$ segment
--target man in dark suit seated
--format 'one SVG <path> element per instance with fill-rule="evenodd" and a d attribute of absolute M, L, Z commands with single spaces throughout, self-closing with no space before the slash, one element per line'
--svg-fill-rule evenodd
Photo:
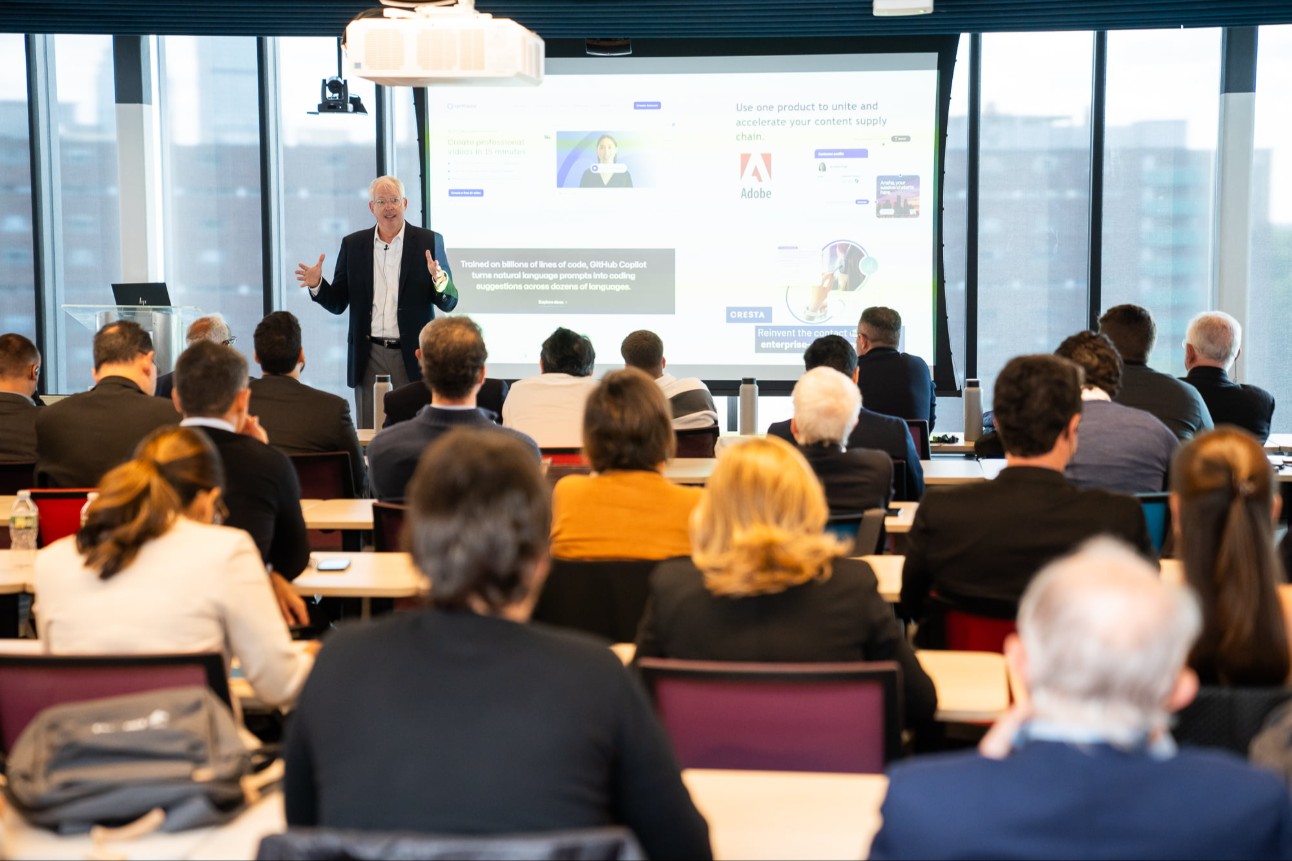
<path fill-rule="evenodd" d="M 922 497 L 924 490 L 922 466 L 911 435 L 904 420 L 866 409 L 866 396 L 863 390 L 861 407 L 856 424 L 845 443 L 848 449 L 858 448 L 877 449 L 886 453 L 894 461 L 905 460 L 905 492 L 897 494 L 899 498 L 915 502 Z M 807 349 L 803 356 L 806 371 L 823 366 L 839 371 L 856 383 L 858 376 L 858 359 L 855 349 L 845 338 L 837 335 L 829 335 L 816 339 Z M 767 434 L 779 437 L 791 443 L 795 442 L 790 426 L 790 419 L 769 425 Z"/>
<path fill-rule="evenodd" d="M 1023 690 L 1016 706 L 997 723 L 976 751 L 907 760 L 891 767 L 881 826 L 871 846 L 870 859 L 963 858 L 1220 858 L 1272 859 L 1292 857 L 1292 802 L 1280 776 L 1254 768 L 1238 757 L 1218 750 L 1177 749 L 1169 733 L 1170 714 L 1188 704 L 1197 692 L 1198 680 L 1185 661 L 1201 626 L 1199 608 L 1188 589 L 1160 581 L 1156 569 L 1113 541 L 1099 541 L 1050 566 L 1028 587 L 1018 614 L 1018 633 L 1006 642 L 1006 657 Z"/>
<path fill-rule="evenodd" d="M 411 420 L 389 427 L 375 436 L 368 448 L 372 493 L 380 501 L 403 502 L 406 487 L 423 451 L 439 436 L 456 427 L 478 428 L 482 431 L 508 434 L 521 439 L 533 448 L 535 458 L 539 458 L 539 450 L 533 439 L 515 430 L 499 427 L 476 404 L 476 395 L 485 378 L 487 351 L 480 328 L 467 316 L 437 318 L 422 330 L 419 353 L 421 372 L 430 393 L 430 403 Z"/>
<path fill-rule="evenodd" d="M 37 442 L 36 461 L 37 480 L 40 485 L 67 488 L 96 486 L 104 473 L 130 458 L 138 442 L 158 427 L 177 424 L 181 418 L 170 403 L 152 397 L 157 379 L 151 336 L 133 321 L 116 321 L 105 326 L 94 336 L 93 347 L 95 385 L 91 391 L 74 394 L 41 410 L 36 421 Z"/>
<path fill-rule="evenodd" d="M 940 627 L 935 610 L 946 605 L 975 614 L 1011 619 L 1027 584 L 1041 567 L 1093 535 L 1110 534 L 1129 542 L 1149 559 L 1153 553 L 1140 503 L 1132 496 L 1073 486 L 1063 473 L 1077 446 L 1077 431 L 1081 418 L 1082 369 L 1068 360 L 1050 355 L 1031 355 L 1010 360 L 997 378 L 994 393 L 994 418 L 1006 450 L 1006 466 L 995 479 L 927 493 L 918 508 L 908 537 L 899 611 L 904 618 L 922 621 L 920 641 L 927 645 L 939 644 Z M 931 592 L 939 597 L 936 606 L 930 603 Z"/>
<path fill-rule="evenodd" d="M 928 365 L 922 358 L 898 350 L 902 326 L 901 316 L 895 309 L 873 305 L 863 311 L 857 328 L 858 382 L 868 408 L 874 411 L 904 419 L 926 419 L 931 433 L 935 426 L 936 395 Z"/>
<path fill-rule="evenodd" d="M 387 392 L 384 398 L 385 419 L 382 427 L 386 428 L 412 418 L 424 407 L 431 403 L 431 391 L 424 378 Z M 500 424 L 503 405 L 508 393 L 509 385 L 505 380 L 486 378 L 477 393 L 476 404 L 494 422 Z M 424 367 L 420 346 L 415 352 L 420 367 Z M 424 327 L 418 341 L 425 337 L 426 327 Z"/>
<path fill-rule="evenodd" d="M 0 462 L 34 462 L 36 454 L 36 440 L 35 421 L 40 408 L 34 400 L 37 388 L 42 357 L 36 347 L 28 338 L 16 333 L 0 334 Z"/>
<path fill-rule="evenodd" d="M 301 383 L 300 376 L 306 364 L 300 324 L 293 314 L 285 310 L 269 313 L 257 326 L 254 333 L 255 358 L 263 373 L 262 378 L 250 381 L 250 411 L 267 433 L 270 444 L 287 454 L 345 451 L 348 455 L 355 494 L 362 497 L 366 487 L 366 470 L 363 454 L 346 399 Z"/>
<path fill-rule="evenodd" d="M 1237 425 L 1249 431 L 1264 443 L 1269 435 L 1276 401 L 1269 392 L 1255 385 L 1236 383 L 1227 375 L 1241 351 L 1242 330 L 1237 320 L 1222 311 L 1200 313 L 1190 322 L 1185 339 L 1185 366 L 1188 374 L 1182 380 L 1198 390 L 1216 424 L 1226 423 Z"/>
<path fill-rule="evenodd" d="M 201 340 L 184 351 L 176 363 L 176 385 L 172 399 L 184 416 L 181 425 L 201 428 L 220 453 L 224 469 L 224 501 L 228 511 L 223 524 L 248 531 L 270 571 L 271 582 L 281 610 L 289 625 L 305 625 L 310 622 L 306 605 L 287 582 L 297 577 L 309 562 L 309 544 L 300 502 L 300 487 L 296 472 L 286 455 L 269 445 L 265 431 L 249 412 L 248 366 L 245 359 L 231 347 Z"/>
<path fill-rule="evenodd" d="M 793 389 L 794 416 L 790 421 L 793 435 L 800 451 L 808 461 L 823 487 L 831 515 L 854 514 L 870 509 L 886 507 L 892 496 L 893 465 L 888 455 L 875 449 L 843 447 L 861 406 L 860 394 L 852 380 L 831 368 L 819 367 L 804 373 Z"/>
<path fill-rule="evenodd" d="M 1156 326 L 1148 310 L 1136 305 L 1124 304 L 1109 308 L 1099 319 L 1099 333 L 1108 336 L 1121 356 L 1124 364 L 1121 389 L 1114 400 L 1118 403 L 1150 412 L 1166 425 L 1182 442 L 1200 432 L 1213 427 L 1213 421 L 1207 406 L 1197 390 L 1174 377 L 1148 367 L 1147 362 L 1156 341 Z"/>
<path fill-rule="evenodd" d="M 194 320 L 186 330 L 186 347 L 203 340 L 231 346 L 236 340 L 223 316 L 217 312 Z M 170 400 L 174 386 L 174 371 L 159 375 L 154 396 Z"/>

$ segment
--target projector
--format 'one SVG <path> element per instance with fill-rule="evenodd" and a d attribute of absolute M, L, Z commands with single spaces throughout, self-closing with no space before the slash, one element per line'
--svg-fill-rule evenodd
<path fill-rule="evenodd" d="M 934 0 L 873 0 L 873 6 L 872 11 L 875 16 L 903 16 L 929 14 L 933 12 L 934 6 Z"/>
<path fill-rule="evenodd" d="M 510 19 L 497 19 L 474 10 L 472 2 L 461 2 L 453 6 L 423 4 L 412 9 L 386 7 L 377 15 L 356 17 L 345 29 L 346 52 L 355 75 L 385 86 L 425 86 L 435 84 L 515 84 L 538 85 L 543 79 L 544 40 Z"/>

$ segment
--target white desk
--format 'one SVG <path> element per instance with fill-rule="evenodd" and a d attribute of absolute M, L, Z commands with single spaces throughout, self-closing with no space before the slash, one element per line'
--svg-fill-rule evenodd
<path fill-rule="evenodd" d="M 1265 443 L 1265 448 L 1267 452 L 1277 454 L 1277 453 L 1292 454 L 1292 433 L 1271 433 Z"/>
<path fill-rule="evenodd" d="M 919 502 L 891 502 L 889 508 L 895 508 L 899 512 L 895 515 L 889 515 L 885 517 L 885 530 L 890 535 L 904 534 L 909 533 Z"/>
<path fill-rule="evenodd" d="M 34 568 L 27 568 L 23 570 L 16 569 L 14 555 L 11 550 L 3 549 L 0 553 L 0 595 L 16 594 L 33 591 L 34 573 Z"/>
<path fill-rule="evenodd" d="M 414 566 L 410 556 L 405 553 L 347 552 L 313 552 L 311 556 L 311 565 L 292 582 L 293 589 L 300 595 L 342 598 L 361 598 L 361 618 L 370 618 L 370 598 L 408 598 L 427 594 L 428 582 Z M 350 560 L 350 566 L 345 571 L 319 572 L 315 566 L 319 559 L 345 558 Z"/>
<path fill-rule="evenodd" d="M 880 823 L 879 811 L 887 786 L 886 776 L 870 775 L 704 770 L 685 770 L 682 776 L 695 802 L 708 821 L 715 859 L 855 859 L 865 857 Z M 224 827 L 197 829 L 172 835 L 156 834 L 136 840 L 109 844 L 110 849 L 129 859 L 253 859 L 262 836 L 285 830 L 282 793 L 272 793 Z M 28 826 L 11 810 L 3 815 L 6 856 L 13 859 L 85 859 L 94 847 L 88 835 L 64 837 Z"/>
<path fill-rule="evenodd" d="M 865 555 L 860 558 L 870 565 L 875 574 L 878 581 L 878 590 L 882 598 L 888 603 L 897 603 L 900 599 L 902 580 L 902 570 L 904 565 L 905 557 L 901 555 L 884 554 L 886 555 Z"/>
<path fill-rule="evenodd" d="M 359 428 L 356 432 L 361 447 L 366 448 L 378 431 L 378 429 L 366 428 Z"/>
<path fill-rule="evenodd" d="M 306 527 L 311 530 L 331 529 L 342 530 L 369 530 L 373 528 L 372 499 L 301 499 L 301 505 Z"/>
<path fill-rule="evenodd" d="M 956 454 L 961 455 L 974 453 L 974 443 L 965 441 L 963 432 L 951 434 L 957 439 L 952 443 L 941 443 L 930 441 L 930 450 L 933 455 L 948 454 Z M 941 436 L 943 432 L 936 432 L 934 436 Z"/>
<path fill-rule="evenodd" d="M 915 655 L 933 682 L 938 696 L 938 708 L 935 716 L 938 721 L 982 723 L 993 721 L 1009 708 L 1010 698 L 1008 675 L 1004 656 L 998 653 L 942 650 L 918 650 Z"/>
<path fill-rule="evenodd" d="M 926 486 L 953 485 L 986 481 L 981 464 L 977 460 L 944 458 L 935 460 L 921 460 L 924 477 Z"/>

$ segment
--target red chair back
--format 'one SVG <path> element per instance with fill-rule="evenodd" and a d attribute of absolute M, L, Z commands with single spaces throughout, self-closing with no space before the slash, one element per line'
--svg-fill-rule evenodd
<path fill-rule="evenodd" d="M 372 506 L 373 512 L 373 538 L 374 550 L 378 552 L 400 552 L 407 549 L 403 544 L 402 532 L 408 506 L 392 503 L 374 501 Z"/>
<path fill-rule="evenodd" d="M 670 736 L 681 767 L 702 768 L 863 773 L 884 773 L 885 763 L 901 754 L 898 667 L 895 662 L 864 662 L 825 664 L 757 664 L 685 661 L 643 658 L 636 663 L 653 694 L 657 711 Z"/>
<path fill-rule="evenodd" d="M 1003 653 L 1004 642 L 1007 636 L 1016 632 L 1016 622 L 1012 619 L 1001 619 L 986 617 L 948 608 L 944 612 L 944 625 L 946 648 L 953 650 L 990 652 Z"/>
<path fill-rule="evenodd" d="M 716 444 L 720 434 L 718 425 L 707 428 L 680 430 L 675 430 L 676 446 L 675 456 L 681 458 L 711 458 L 715 456 Z"/>
<path fill-rule="evenodd" d="M 356 491 L 348 451 L 290 454 L 289 458 L 296 470 L 301 487 L 301 499 L 313 499 L 356 498 Z"/>
<path fill-rule="evenodd" d="M 580 448 L 542 448 L 541 453 L 543 461 L 555 466 L 588 466 L 588 462 Z"/>
<path fill-rule="evenodd" d="M 71 488 L 65 489 L 43 488 L 31 488 L 31 497 L 37 508 L 39 516 L 39 528 L 38 547 L 45 547 L 62 538 L 78 531 L 80 527 L 80 516 L 88 496 L 96 488 Z"/>
<path fill-rule="evenodd" d="M 222 656 L 217 653 L 122 656 L 65 656 L 14 654 L 0 654 L 0 752 L 7 753 L 21 732 L 40 711 L 53 705 L 179 686 L 198 685 L 208 686 L 227 703 L 232 703 Z"/>

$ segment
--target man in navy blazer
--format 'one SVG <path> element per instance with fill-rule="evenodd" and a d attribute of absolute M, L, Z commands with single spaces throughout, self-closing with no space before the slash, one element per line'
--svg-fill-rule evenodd
<path fill-rule="evenodd" d="M 924 493 L 922 466 L 911 435 L 903 420 L 866 409 L 864 391 L 856 425 L 847 439 L 845 446 L 849 450 L 862 448 L 877 449 L 886 453 L 892 460 L 905 462 L 905 484 L 895 488 L 895 500 L 918 501 Z M 856 383 L 858 378 L 858 358 L 854 347 L 844 338 L 837 335 L 828 335 L 817 339 L 808 347 L 803 356 L 806 371 L 822 366 L 829 367 L 849 377 Z M 796 444 L 788 420 L 772 423 L 766 434 L 779 437 L 792 444 Z"/>
<path fill-rule="evenodd" d="M 898 351 L 902 325 L 901 316 L 895 309 L 879 306 L 863 309 L 857 328 L 858 380 L 865 402 L 874 411 L 904 419 L 927 419 L 930 432 L 934 430 L 936 414 L 936 394 L 928 365 L 921 357 Z"/>
<path fill-rule="evenodd" d="M 1185 339 L 1185 365 L 1188 375 L 1181 379 L 1198 390 L 1216 424 L 1228 423 L 1243 427 L 1264 443 L 1269 436 L 1275 405 L 1274 397 L 1267 391 L 1255 385 L 1235 383 L 1228 374 L 1241 352 L 1242 329 L 1237 320 L 1224 312 L 1212 311 L 1199 314 L 1190 322 Z"/>
<path fill-rule="evenodd" d="M 978 751 L 918 758 L 893 766 L 882 812 L 883 823 L 871 846 L 870 859 L 941 858 L 1292 858 L 1292 802 L 1280 776 L 1256 769 L 1231 753 L 1198 749 L 1177 750 L 1168 730 L 1170 714 L 1191 702 L 1199 683 L 1185 661 L 1201 626 L 1199 606 L 1186 588 L 1161 581 L 1155 568 L 1121 545 L 1102 538 L 1046 568 L 1029 587 L 1020 606 L 1018 632 L 1006 642 L 1006 658 L 1022 688 L 1017 705 L 986 735 Z"/>
<path fill-rule="evenodd" d="M 323 253 L 314 265 L 298 264 L 295 276 L 313 300 L 335 315 L 350 309 L 346 384 L 355 389 L 358 427 L 372 427 L 374 418 L 372 389 L 377 375 L 390 375 L 393 389 L 418 379 L 419 371 L 415 354 L 421 329 L 433 318 L 435 306 L 446 312 L 454 310 L 458 301 L 441 234 L 406 223 L 408 203 L 401 180 L 386 175 L 371 182 L 369 208 L 376 219 L 376 228 L 360 230 L 343 238 L 332 282 L 322 279 Z"/>

